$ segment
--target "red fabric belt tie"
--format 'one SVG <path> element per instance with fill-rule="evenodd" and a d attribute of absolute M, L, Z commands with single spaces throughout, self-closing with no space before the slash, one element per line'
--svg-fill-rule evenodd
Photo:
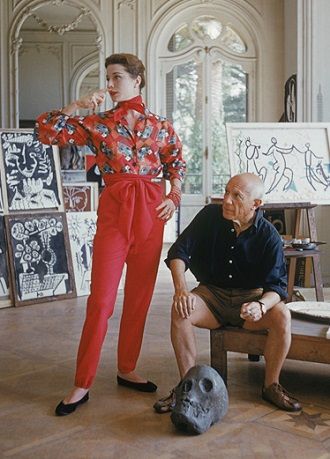
<path fill-rule="evenodd" d="M 117 174 L 109 176 L 107 175 L 103 176 L 104 181 L 110 194 L 115 201 L 120 204 L 118 219 L 117 223 L 119 231 L 129 240 L 132 229 L 135 239 L 141 243 L 147 239 L 154 225 L 156 214 L 155 208 L 161 203 L 162 197 L 162 188 L 159 183 L 152 181 L 157 178 L 154 176 L 145 176 L 129 174 Z"/>

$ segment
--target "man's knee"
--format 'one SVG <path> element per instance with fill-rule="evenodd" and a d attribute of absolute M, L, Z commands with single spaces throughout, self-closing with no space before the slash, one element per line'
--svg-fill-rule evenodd
<path fill-rule="evenodd" d="M 177 328 L 181 327 L 182 325 L 188 321 L 190 322 L 190 318 L 183 318 L 178 312 L 174 306 L 175 305 L 172 305 L 171 314 L 171 326 Z"/>
<path fill-rule="evenodd" d="M 281 302 L 277 304 L 271 309 L 271 327 L 276 329 L 285 333 L 290 333 L 291 331 L 291 315 L 289 310 L 286 305 L 282 302 Z"/>

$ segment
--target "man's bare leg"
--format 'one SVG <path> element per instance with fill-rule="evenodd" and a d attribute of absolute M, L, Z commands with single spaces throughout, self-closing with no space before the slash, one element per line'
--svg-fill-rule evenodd
<path fill-rule="evenodd" d="M 244 328 L 251 331 L 267 329 L 268 331 L 264 352 L 265 362 L 265 380 L 264 385 L 267 387 L 274 383 L 278 383 L 279 381 L 280 373 L 291 344 L 291 318 L 290 313 L 284 304 L 285 303 L 279 303 L 267 312 L 263 318 L 256 322 L 245 322 Z"/>
<path fill-rule="evenodd" d="M 196 364 L 197 351 L 194 331 L 193 328 L 196 327 L 208 329 L 215 329 L 220 327 L 220 324 L 200 297 L 196 295 L 196 300 L 195 307 L 190 316 L 186 318 L 180 317 L 176 310 L 172 307 L 171 330 L 171 339 L 175 354 L 180 375 L 182 379 L 189 369 Z"/>

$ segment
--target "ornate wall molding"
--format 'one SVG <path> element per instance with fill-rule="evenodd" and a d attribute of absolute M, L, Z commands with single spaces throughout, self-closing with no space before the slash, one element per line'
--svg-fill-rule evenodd
<path fill-rule="evenodd" d="M 19 55 L 19 50 L 22 43 L 21 30 L 25 20 L 34 14 L 37 16 L 37 10 L 43 6 L 51 4 L 62 6 L 64 3 L 77 8 L 83 12 L 88 11 L 89 16 L 95 27 L 97 33 L 97 37 L 95 45 L 99 53 L 99 59 L 100 83 L 102 87 L 105 83 L 105 79 L 103 69 L 105 52 L 106 36 L 106 24 L 101 16 L 99 11 L 95 8 L 95 3 L 88 0 L 18 0 L 12 5 L 17 8 L 8 31 L 8 49 L 10 57 L 9 66 L 9 91 L 11 95 L 8 108 L 9 114 L 9 127 L 18 127 L 19 123 L 19 77 L 18 73 L 19 69 L 18 61 Z"/>
<path fill-rule="evenodd" d="M 13 11 L 25 0 L 13 0 L 11 1 L 12 5 L 12 9 Z"/>
<path fill-rule="evenodd" d="M 48 23 L 48 22 L 41 18 L 35 13 L 31 13 L 31 15 L 39 25 L 40 25 L 49 32 L 54 32 L 62 36 L 64 33 L 75 30 L 79 25 L 82 20 L 85 16 L 90 15 L 90 11 L 87 8 L 83 7 L 79 9 L 81 9 L 81 13 L 71 22 L 67 24 L 57 25 L 52 25 Z M 62 0 L 57 0 L 57 2 L 61 1 Z"/>
<path fill-rule="evenodd" d="M 15 53 L 19 52 L 20 49 L 22 45 L 23 41 L 24 40 L 20 37 L 16 37 L 12 42 L 11 47 L 11 55 L 15 54 Z"/>
<path fill-rule="evenodd" d="M 119 0 L 118 4 L 117 5 L 117 9 L 119 9 L 124 5 L 128 7 L 132 10 L 134 10 L 136 5 L 136 0 Z"/>

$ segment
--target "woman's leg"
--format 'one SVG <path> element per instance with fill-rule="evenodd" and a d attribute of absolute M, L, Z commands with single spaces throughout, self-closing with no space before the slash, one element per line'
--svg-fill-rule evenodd
<path fill-rule="evenodd" d="M 91 293 L 88 299 L 86 317 L 82 333 L 78 352 L 75 382 L 75 386 L 83 388 L 89 388 L 94 379 L 99 361 L 101 350 L 108 326 L 108 319 L 112 316 L 117 294 L 118 286 L 122 273 L 127 251 L 127 245 L 117 239 L 117 244 L 104 238 L 100 235 L 94 242 Z"/>
<path fill-rule="evenodd" d="M 91 292 L 87 302 L 86 316 L 78 351 L 75 381 L 75 387 L 64 400 L 65 403 L 73 403 L 80 399 L 86 394 L 94 379 L 99 361 L 102 345 L 107 331 L 108 321 L 113 312 L 117 291 L 129 245 L 127 239 L 120 231 L 117 224 L 120 211 L 120 204 L 115 201 L 111 195 L 110 189 L 106 188 L 103 192 L 99 204 L 97 230 L 93 244 L 93 254 Z"/>
<path fill-rule="evenodd" d="M 127 269 L 125 285 L 125 295 L 120 327 L 118 347 L 118 368 L 120 375 L 126 375 L 134 371 L 140 353 L 147 314 L 153 294 L 159 263 L 162 246 L 164 223 L 156 218 L 152 232 L 146 241 L 141 244 L 136 240 L 131 248 L 127 258 Z M 143 381 L 136 375 L 129 379 L 141 382 Z"/>

